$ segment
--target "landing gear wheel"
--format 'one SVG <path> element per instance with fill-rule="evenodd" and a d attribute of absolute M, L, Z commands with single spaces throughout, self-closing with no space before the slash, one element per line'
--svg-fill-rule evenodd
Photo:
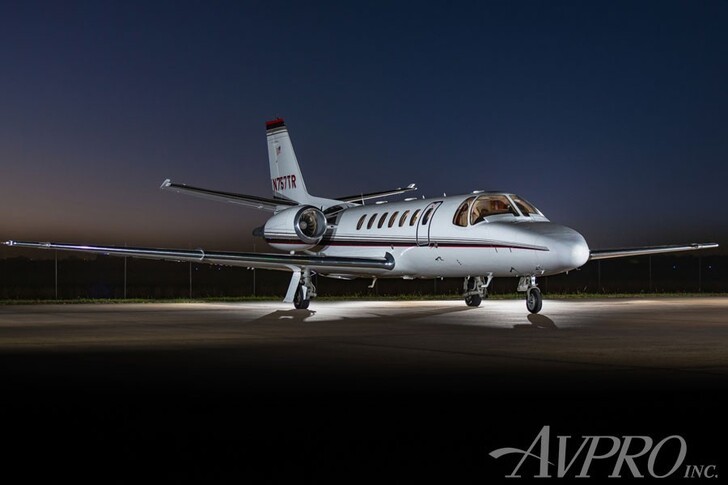
<path fill-rule="evenodd" d="M 310 299 L 303 299 L 303 285 L 299 285 L 296 291 L 293 302 L 296 309 L 307 309 L 310 303 Z"/>
<path fill-rule="evenodd" d="M 540 290 L 536 287 L 528 288 L 526 302 L 527 308 L 531 313 L 535 314 L 539 313 L 542 307 L 543 299 Z"/>
<path fill-rule="evenodd" d="M 481 296 L 477 295 L 469 295 L 465 297 L 465 301 L 467 305 L 467 306 L 474 307 L 478 307 L 481 303 L 482 299 Z"/>

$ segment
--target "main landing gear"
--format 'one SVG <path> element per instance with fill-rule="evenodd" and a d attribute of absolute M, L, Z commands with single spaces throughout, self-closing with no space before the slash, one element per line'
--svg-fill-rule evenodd
<path fill-rule="evenodd" d="M 492 273 L 487 276 L 485 282 L 483 277 L 465 277 L 463 287 L 464 291 L 463 296 L 467 305 L 473 307 L 478 307 L 481 303 L 483 298 L 487 298 L 487 289 L 492 279 Z"/>
<path fill-rule="evenodd" d="M 528 311 L 534 314 L 539 313 L 542 308 L 543 300 L 540 290 L 536 285 L 536 276 L 524 276 L 519 279 L 518 290 L 520 292 L 526 292 L 526 304 Z"/>
<path fill-rule="evenodd" d="M 302 272 L 301 277 L 302 281 L 297 286 L 293 300 L 294 306 L 297 309 L 308 309 L 311 299 L 316 297 L 316 289 L 311 280 L 311 271 L 307 269 Z"/>

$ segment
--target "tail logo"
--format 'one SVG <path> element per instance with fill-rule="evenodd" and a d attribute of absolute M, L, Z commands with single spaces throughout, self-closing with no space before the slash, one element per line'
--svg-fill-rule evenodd
<path fill-rule="evenodd" d="M 296 175 L 287 175 L 282 177 L 272 178 L 273 191 L 280 191 L 290 189 L 296 189 Z"/>

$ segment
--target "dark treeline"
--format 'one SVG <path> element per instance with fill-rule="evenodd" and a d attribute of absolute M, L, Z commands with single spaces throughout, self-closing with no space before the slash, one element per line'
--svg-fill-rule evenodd
<path fill-rule="evenodd" d="M 23 257 L 0 260 L 0 299 L 47 299 L 108 298 L 173 298 L 230 297 L 256 295 L 279 296 L 285 294 L 290 273 L 264 270 L 252 271 L 244 268 L 130 259 L 100 256 L 95 259 L 70 258 L 55 260 L 34 260 Z M 544 293 L 728 292 L 728 256 L 700 256 L 692 255 L 665 255 L 589 262 L 579 270 L 566 274 L 538 279 Z M 374 289 L 369 289 L 370 280 L 345 281 L 316 276 L 315 282 L 320 296 L 339 295 L 459 294 L 462 287 L 462 279 L 426 280 L 379 280 Z M 514 293 L 517 281 L 514 277 L 493 280 L 490 292 L 495 294 Z"/>

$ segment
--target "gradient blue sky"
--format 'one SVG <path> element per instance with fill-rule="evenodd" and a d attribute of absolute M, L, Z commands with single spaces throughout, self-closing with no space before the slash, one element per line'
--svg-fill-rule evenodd
<path fill-rule="evenodd" d="M 263 121 L 279 116 L 285 117 L 310 191 L 325 197 L 391 188 L 416 181 L 421 195 L 456 194 L 478 189 L 515 191 L 536 204 L 549 218 L 582 231 L 593 248 L 716 240 L 728 246 L 725 209 L 728 133 L 728 2 L 582 2 L 457 2 L 425 7 L 422 3 L 358 2 L 22 2 L 0 4 L 0 238 L 239 250 L 251 249 L 251 229 L 265 221 L 265 213 L 159 191 L 163 179 L 216 189 L 271 196 Z"/>

